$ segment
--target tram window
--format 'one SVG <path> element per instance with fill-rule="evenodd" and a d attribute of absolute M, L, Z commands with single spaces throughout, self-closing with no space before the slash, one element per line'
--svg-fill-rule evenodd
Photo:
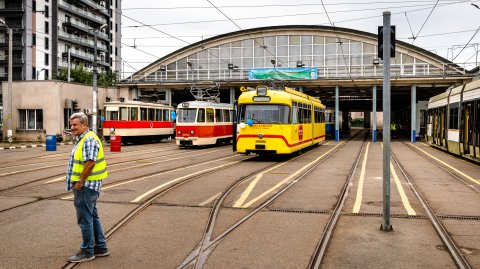
<path fill-rule="evenodd" d="M 133 121 L 137 121 L 138 119 L 138 108 L 132 107 L 130 109 L 130 120 Z"/>
<path fill-rule="evenodd" d="M 170 119 L 170 115 L 169 110 L 165 109 L 161 111 L 163 111 L 163 118 L 162 116 L 163 121 L 169 121 Z"/>
<path fill-rule="evenodd" d="M 224 120 L 222 121 L 227 122 L 231 122 L 231 111 L 229 110 L 225 110 L 223 111 L 224 115 Z"/>
<path fill-rule="evenodd" d="M 210 108 L 206 108 L 206 116 L 207 122 L 214 122 L 214 109 Z"/>
<path fill-rule="evenodd" d="M 458 107 L 456 108 L 451 108 L 450 111 L 450 120 L 449 129 L 458 129 Z"/>
<path fill-rule="evenodd" d="M 148 116 L 148 120 L 151 121 L 155 121 L 155 109 L 148 109 L 147 112 Z"/>
<path fill-rule="evenodd" d="M 119 117 L 120 116 L 119 120 L 128 120 L 128 111 L 127 107 L 120 107 L 119 110 L 120 108 L 120 113 Z"/>
<path fill-rule="evenodd" d="M 162 118 L 162 111 L 161 109 L 157 109 L 155 110 L 155 114 L 156 118 L 155 116 L 156 121 L 160 121 L 164 120 Z"/>
<path fill-rule="evenodd" d="M 140 120 L 142 121 L 146 121 L 147 119 L 147 108 L 140 108 Z"/>
<path fill-rule="evenodd" d="M 258 123 L 273 124 L 286 124 L 290 123 L 289 120 L 289 107 L 282 105 L 245 105 L 241 110 L 240 120 L 245 122 L 250 119 L 252 120 L 254 124 Z"/>
<path fill-rule="evenodd" d="M 223 122 L 223 110 L 221 109 L 215 109 L 215 122 Z"/>
<path fill-rule="evenodd" d="M 185 123 L 191 123 L 195 122 L 196 113 L 197 109 L 193 108 L 183 108 L 178 110 L 178 114 L 177 116 L 178 122 Z M 168 113 L 168 110 L 164 110 L 167 111 Z"/>
<path fill-rule="evenodd" d="M 294 124 L 298 124 L 298 120 L 299 108 L 297 106 L 293 106 L 292 109 L 292 123 Z"/>
<path fill-rule="evenodd" d="M 107 120 L 118 120 L 118 111 L 108 111 L 107 114 Z"/>
<path fill-rule="evenodd" d="M 197 118 L 197 122 L 205 122 L 205 109 L 201 108 L 198 109 Z"/>

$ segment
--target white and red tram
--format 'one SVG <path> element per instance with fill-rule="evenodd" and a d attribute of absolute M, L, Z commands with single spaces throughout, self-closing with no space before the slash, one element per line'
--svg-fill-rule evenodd
<path fill-rule="evenodd" d="M 171 113 L 175 109 L 171 106 L 162 104 L 137 101 L 112 101 L 104 103 L 105 119 L 103 123 L 103 135 L 108 141 L 112 130 L 116 136 L 121 136 L 122 142 L 159 141 L 164 138 L 173 137 L 174 133 L 174 121 L 171 117 Z"/>
<path fill-rule="evenodd" d="M 189 101 L 180 103 L 177 107 L 176 122 L 176 144 L 180 147 L 184 147 L 202 145 L 209 145 L 225 143 L 232 143 L 233 119 L 233 105 L 225 103 L 218 103 L 206 101 Z"/>

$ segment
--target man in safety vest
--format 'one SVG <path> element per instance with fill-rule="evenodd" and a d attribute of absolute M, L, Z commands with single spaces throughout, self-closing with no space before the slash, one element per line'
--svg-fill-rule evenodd
<path fill-rule="evenodd" d="M 77 141 L 72 151 L 68 165 L 66 177 L 67 191 L 73 190 L 74 198 L 74 203 L 77 215 L 77 221 L 81 231 L 83 242 L 79 252 L 67 260 L 76 263 L 94 259 L 97 256 L 105 256 L 109 255 L 104 234 L 97 211 L 96 204 L 97 199 L 102 186 L 102 180 L 107 178 L 106 164 L 101 142 L 94 132 L 90 131 L 88 125 L 88 117 L 83 113 L 75 113 L 70 118 L 70 123 L 71 131 L 76 137 Z"/>

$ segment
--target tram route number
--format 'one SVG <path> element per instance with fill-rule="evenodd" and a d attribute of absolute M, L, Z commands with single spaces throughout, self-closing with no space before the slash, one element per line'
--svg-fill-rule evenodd
<path fill-rule="evenodd" d="M 255 142 L 257 143 L 264 144 L 266 143 L 266 140 L 256 140 Z"/>

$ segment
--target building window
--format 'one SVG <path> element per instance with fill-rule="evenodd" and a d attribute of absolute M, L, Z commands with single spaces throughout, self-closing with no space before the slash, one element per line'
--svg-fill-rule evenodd
<path fill-rule="evenodd" d="M 47 67 L 49 64 L 49 54 L 47 53 L 45 53 L 45 57 L 44 62 Z"/>
<path fill-rule="evenodd" d="M 36 10 L 36 1 L 34 1 L 36 0 L 32 1 L 32 11 L 35 12 Z"/>
<path fill-rule="evenodd" d="M 36 45 L 36 34 L 32 34 L 32 46 Z"/>
<path fill-rule="evenodd" d="M 43 110 L 41 109 L 20 109 L 19 112 L 19 129 L 34 130 L 39 130 L 43 129 Z"/>
<path fill-rule="evenodd" d="M 49 7 L 46 5 L 45 4 L 45 8 L 44 12 L 45 18 L 49 18 Z"/>
<path fill-rule="evenodd" d="M 45 50 L 48 50 L 49 48 L 49 38 L 47 37 L 45 37 Z"/>
<path fill-rule="evenodd" d="M 45 74 L 45 80 L 48 80 L 49 78 L 49 70 L 47 69 L 44 70 Z"/>
<path fill-rule="evenodd" d="M 33 79 L 37 79 L 36 74 L 36 67 L 32 67 L 32 75 Z"/>
<path fill-rule="evenodd" d="M 49 34 L 49 22 L 47 21 L 45 21 L 45 34 Z"/>

